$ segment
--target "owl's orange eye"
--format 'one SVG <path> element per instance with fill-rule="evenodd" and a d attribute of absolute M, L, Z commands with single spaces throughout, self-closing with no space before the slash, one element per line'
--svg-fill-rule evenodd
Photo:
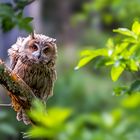
<path fill-rule="evenodd" d="M 29 47 L 34 51 L 37 51 L 38 49 L 37 45 L 34 44 Z"/>

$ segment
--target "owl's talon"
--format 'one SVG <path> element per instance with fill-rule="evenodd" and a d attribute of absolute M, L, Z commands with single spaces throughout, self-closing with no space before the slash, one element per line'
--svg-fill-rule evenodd
<path fill-rule="evenodd" d="M 23 119 L 22 116 L 22 109 L 20 109 L 17 113 L 16 119 L 19 121 L 21 121 Z"/>
<path fill-rule="evenodd" d="M 26 114 L 25 110 L 22 109 L 22 115 L 23 123 L 24 121 L 25 125 L 29 125 L 31 122 L 29 118 Z"/>

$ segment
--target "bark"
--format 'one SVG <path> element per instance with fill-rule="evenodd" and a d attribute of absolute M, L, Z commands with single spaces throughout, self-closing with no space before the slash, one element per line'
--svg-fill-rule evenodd
<path fill-rule="evenodd" d="M 10 92 L 16 96 L 20 96 L 26 98 L 29 103 L 31 103 L 33 99 L 37 98 L 36 97 L 31 89 L 19 76 L 12 72 L 12 70 L 8 68 L 2 60 L 0 60 L 0 84 L 4 87 Z"/>

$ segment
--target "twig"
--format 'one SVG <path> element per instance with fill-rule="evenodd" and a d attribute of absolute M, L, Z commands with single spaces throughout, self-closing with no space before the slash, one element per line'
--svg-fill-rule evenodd
<path fill-rule="evenodd" d="M 27 7 L 25 6 L 29 5 L 35 1 L 37 0 L 29 0 L 25 3 L 24 7 Z M 18 11 L 19 9 L 18 5 L 17 7 L 16 5 L 13 9 L 15 10 L 13 11 Z"/>
<path fill-rule="evenodd" d="M 28 0 L 27 4 L 25 5 L 28 5 L 34 2 L 35 1 L 37 0 Z"/>
<path fill-rule="evenodd" d="M 0 104 L 0 107 L 11 107 L 13 105 L 9 104 Z"/>

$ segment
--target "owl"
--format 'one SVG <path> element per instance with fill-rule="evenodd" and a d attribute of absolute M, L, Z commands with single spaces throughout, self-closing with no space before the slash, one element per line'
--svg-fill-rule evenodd
<path fill-rule="evenodd" d="M 53 94 L 53 89 L 54 83 L 56 79 L 56 70 L 55 66 L 57 54 L 57 51 L 56 40 L 47 36 L 40 34 L 32 33 L 32 34 L 26 37 L 19 37 L 16 42 L 16 43 L 12 45 L 10 49 L 9 48 L 8 53 L 10 60 L 10 66 L 12 70 L 12 73 L 14 73 L 24 80 L 24 81 L 32 90 L 37 98 L 41 99 L 44 103 L 47 99 L 47 98 Z M 18 121 L 22 121 L 27 125 L 31 123 L 30 119 L 28 117 L 25 112 L 26 109 L 29 109 L 28 104 L 27 106 L 26 101 L 27 100 L 22 97 L 18 97 L 12 94 L 12 93 L 8 93 L 11 98 L 11 103 L 14 109 L 17 113 L 17 117 L 16 117 Z"/>

